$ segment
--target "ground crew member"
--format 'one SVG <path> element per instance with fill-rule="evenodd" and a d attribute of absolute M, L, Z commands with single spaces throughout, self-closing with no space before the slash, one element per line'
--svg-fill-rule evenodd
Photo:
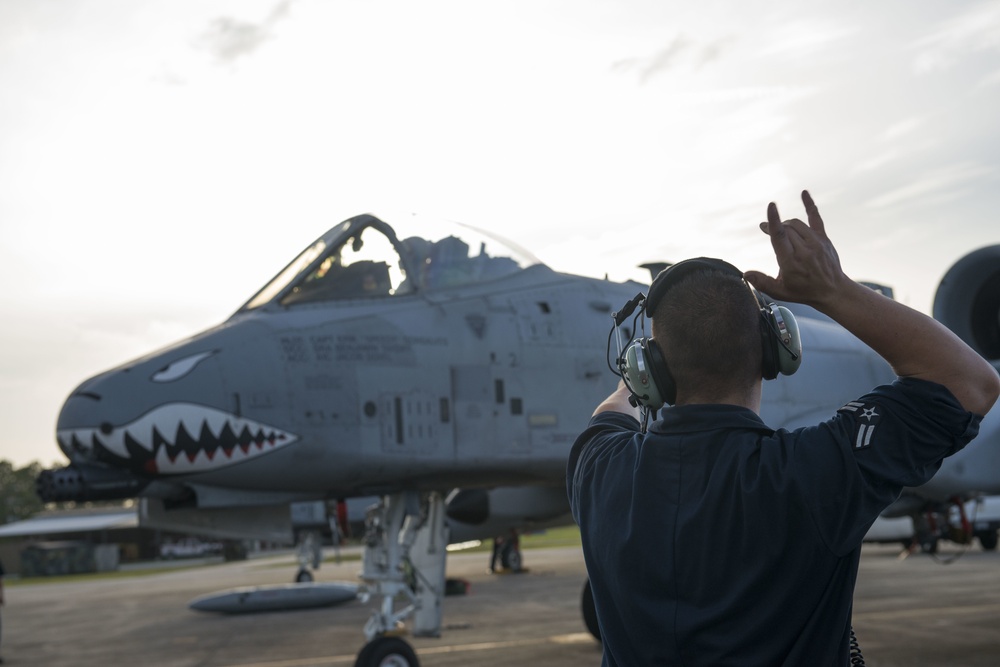
<path fill-rule="evenodd" d="M 880 513 L 897 498 L 902 488 L 926 483 L 945 457 L 967 445 L 1000 392 L 1000 379 L 992 367 L 942 324 L 847 278 L 810 195 L 802 194 L 809 221 L 781 220 L 773 203 L 761 228 L 769 236 L 779 269 L 776 279 L 752 270 L 743 275 L 723 261 L 702 259 L 669 267 L 652 284 L 644 306 L 652 319 L 652 336 L 648 344 L 654 379 L 660 374 L 670 407 L 643 433 L 624 383 L 599 406 L 569 455 L 567 484 L 573 514 L 580 527 L 604 648 L 604 665 L 820 666 L 848 664 L 852 601 L 863 536 Z M 777 299 L 807 304 L 832 318 L 883 357 L 899 377 L 891 385 L 878 387 L 841 408 L 827 422 L 789 432 L 769 428 L 759 418 L 762 376 L 774 373 L 774 353 L 788 358 L 789 350 L 776 343 L 779 324 L 746 283 Z"/>

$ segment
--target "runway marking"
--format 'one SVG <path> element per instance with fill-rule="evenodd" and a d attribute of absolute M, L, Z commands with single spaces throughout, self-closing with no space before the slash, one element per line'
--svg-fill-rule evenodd
<path fill-rule="evenodd" d="M 987 612 L 1000 613 L 1000 604 L 977 605 L 907 609 L 864 612 L 853 614 L 853 622 L 858 625 L 860 621 L 879 621 L 936 616 L 943 617 L 949 617 L 962 614 L 980 614 Z"/>
<path fill-rule="evenodd" d="M 563 645 L 585 643 L 594 643 L 594 637 L 588 633 L 572 633 L 541 638 L 490 642 L 434 647 L 421 647 L 416 649 L 419 656 L 482 651 L 546 644 L 550 643 Z M 333 664 L 352 664 L 356 659 L 356 654 L 307 658 L 248 663 L 232 664 L 227 667 L 314 667 Z"/>

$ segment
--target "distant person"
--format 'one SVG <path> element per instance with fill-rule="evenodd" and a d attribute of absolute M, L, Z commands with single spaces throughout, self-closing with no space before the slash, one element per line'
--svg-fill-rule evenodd
<path fill-rule="evenodd" d="M 497 536 L 493 538 L 493 544 L 491 557 L 490 561 L 489 572 L 494 574 L 497 570 L 497 565 L 500 561 L 502 568 L 501 553 L 503 548 L 504 540 L 503 536 Z"/>
<path fill-rule="evenodd" d="M 663 270 L 652 283 L 644 308 L 653 321 L 648 361 L 671 406 L 643 433 L 624 383 L 596 408 L 589 426 L 574 443 L 568 463 L 568 494 L 579 526 L 604 648 L 603 665 L 848 666 L 852 602 L 863 537 L 882 510 L 895 501 L 903 487 L 926 483 L 946 458 L 970 442 L 1000 392 L 998 372 L 942 324 L 847 278 L 812 197 L 802 192 L 809 224 L 797 219 L 783 221 L 772 203 L 761 229 L 769 235 L 779 268 L 776 279 L 753 270 L 744 274 L 720 260 L 693 260 Z M 762 376 L 775 373 L 767 359 L 778 352 L 773 327 L 747 283 L 776 299 L 807 304 L 832 318 L 883 357 L 899 377 L 890 385 L 879 387 L 840 408 L 824 423 L 791 431 L 770 429 L 759 418 Z"/>

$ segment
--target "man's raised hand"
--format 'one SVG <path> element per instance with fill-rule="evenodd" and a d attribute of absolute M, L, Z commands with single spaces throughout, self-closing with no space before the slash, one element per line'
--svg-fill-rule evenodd
<path fill-rule="evenodd" d="M 823 220 L 815 203 L 807 191 L 802 191 L 802 198 L 807 214 L 808 224 L 796 218 L 782 221 L 776 205 L 772 202 L 767 207 L 767 222 L 760 223 L 761 230 L 768 234 L 779 267 L 777 277 L 773 278 L 760 271 L 747 271 L 743 276 L 757 289 L 776 299 L 818 305 L 836 296 L 836 290 L 843 280 L 849 280 L 843 273 L 836 250 L 826 234 Z"/>

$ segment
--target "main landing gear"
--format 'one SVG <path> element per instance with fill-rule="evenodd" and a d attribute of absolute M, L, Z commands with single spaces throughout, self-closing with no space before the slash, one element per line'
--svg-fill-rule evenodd
<path fill-rule="evenodd" d="M 299 533 L 297 544 L 296 553 L 299 568 L 295 578 L 295 583 L 309 583 L 314 581 L 313 571 L 319 568 L 322 557 L 322 544 L 320 532 L 314 530 L 304 530 Z"/>
<path fill-rule="evenodd" d="M 414 650 L 399 636 L 406 631 L 404 621 L 412 617 L 412 635 L 439 637 L 445 588 L 446 549 L 448 542 L 448 531 L 445 522 L 443 498 L 437 493 L 424 494 L 405 492 L 385 496 L 369 512 L 366 522 L 362 577 L 364 583 L 362 601 L 374 596 L 382 596 L 381 607 L 371 615 L 364 628 L 367 643 L 358 654 L 354 667 L 420 667 Z M 401 598 L 406 606 L 396 610 L 396 598 Z"/>
<path fill-rule="evenodd" d="M 493 547 L 489 570 L 492 573 L 500 572 L 515 573 L 521 573 L 526 571 L 523 567 L 523 562 L 520 547 L 519 536 L 515 530 L 511 530 L 507 536 L 494 538 Z M 499 561 L 499 569 L 497 566 Z"/>
<path fill-rule="evenodd" d="M 336 505 L 328 504 L 324 505 L 321 501 L 297 503 L 292 505 L 293 525 L 295 527 L 297 556 L 299 568 L 295 577 L 295 583 L 310 583 L 314 581 L 314 572 L 319 569 L 322 562 L 322 550 L 323 534 L 328 527 L 338 564 L 340 560 L 340 547 L 344 537 L 349 534 L 349 525 L 345 500 L 338 500 Z"/>

